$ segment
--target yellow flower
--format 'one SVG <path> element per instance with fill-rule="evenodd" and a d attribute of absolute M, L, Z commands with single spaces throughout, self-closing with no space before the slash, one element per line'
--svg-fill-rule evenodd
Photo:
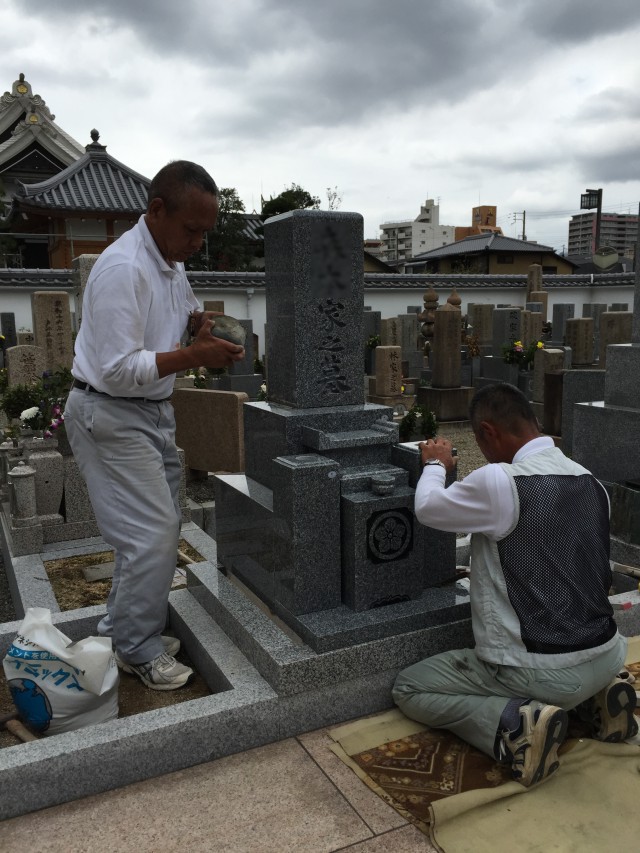
<path fill-rule="evenodd" d="M 542 341 L 538 341 L 537 344 L 537 348 L 539 349 L 543 348 L 544 345 Z"/>
<path fill-rule="evenodd" d="M 522 342 L 520 341 L 515 341 L 514 344 L 514 346 L 518 347 L 519 345 L 520 347 L 522 346 Z"/>

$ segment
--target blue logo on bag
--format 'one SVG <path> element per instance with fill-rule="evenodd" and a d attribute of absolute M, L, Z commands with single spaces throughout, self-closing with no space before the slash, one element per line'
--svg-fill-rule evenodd
<path fill-rule="evenodd" d="M 34 682 L 28 679 L 11 679 L 8 683 L 12 698 L 21 718 L 34 730 L 40 732 L 46 731 L 49 727 L 53 714 L 51 706 L 47 696 L 41 688 Z"/>

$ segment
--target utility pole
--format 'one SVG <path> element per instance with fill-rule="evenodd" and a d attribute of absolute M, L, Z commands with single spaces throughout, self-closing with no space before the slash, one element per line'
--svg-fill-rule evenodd
<path fill-rule="evenodd" d="M 526 217 L 526 211 L 522 211 L 521 213 L 513 213 L 514 218 L 514 222 L 517 222 L 520 217 L 522 217 L 522 235 L 521 239 L 526 242 L 526 233 L 525 229 Z"/>

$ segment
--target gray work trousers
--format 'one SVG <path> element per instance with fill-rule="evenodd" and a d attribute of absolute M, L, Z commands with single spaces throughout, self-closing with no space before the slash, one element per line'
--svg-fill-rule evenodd
<path fill-rule="evenodd" d="M 106 615 L 98 625 L 98 634 L 112 637 L 117 651 L 125 662 L 144 663 L 164 653 L 161 634 L 166 625 L 168 600 L 176 566 L 181 516 L 178 499 L 181 468 L 175 441 L 175 424 L 173 408 L 169 402 L 123 400 L 76 389 L 69 394 L 64 414 L 66 431 L 75 459 L 86 482 L 98 525 L 105 542 L 115 550 L 115 569 Z"/>
<path fill-rule="evenodd" d="M 435 655 L 407 668 L 399 673 L 392 692 L 393 699 L 406 716 L 432 727 L 448 729 L 492 758 L 501 716 L 509 700 L 515 698 L 532 699 L 570 710 L 591 697 L 609 683 L 622 668 L 626 654 L 627 640 L 621 635 L 611 649 L 603 653 L 594 648 L 594 659 L 565 668 L 536 669 L 492 664 L 480 660 L 472 649 L 454 650 Z"/>

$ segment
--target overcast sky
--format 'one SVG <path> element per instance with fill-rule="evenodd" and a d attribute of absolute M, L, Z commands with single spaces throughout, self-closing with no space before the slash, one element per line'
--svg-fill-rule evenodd
<path fill-rule="evenodd" d="M 295 0 L 11 0 L 0 0 L 0 91 L 9 90 L 21 71 L 56 116 L 56 122 L 83 145 L 94 127 L 111 155 L 149 178 L 170 159 L 193 159 L 207 168 L 221 187 L 235 187 L 249 212 L 295 181 L 327 204 L 327 187 L 339 189 L 342 210 L 362 213 L 367 237 L 377 237 L 381 222 L 415 218 L 427 197 L 439 198 L 441 224 L 470 225 L 473 205 L 495 203 L 505 235 L 522 236 L 522 211 L 526 211 L 526 237 L 562 250 L 571 214 L 579 212 L 580 194 L 587 188 L 604 188 L 604 210 L 637 213 L 640 192 L 640 4 L 636 0 Z"/>

